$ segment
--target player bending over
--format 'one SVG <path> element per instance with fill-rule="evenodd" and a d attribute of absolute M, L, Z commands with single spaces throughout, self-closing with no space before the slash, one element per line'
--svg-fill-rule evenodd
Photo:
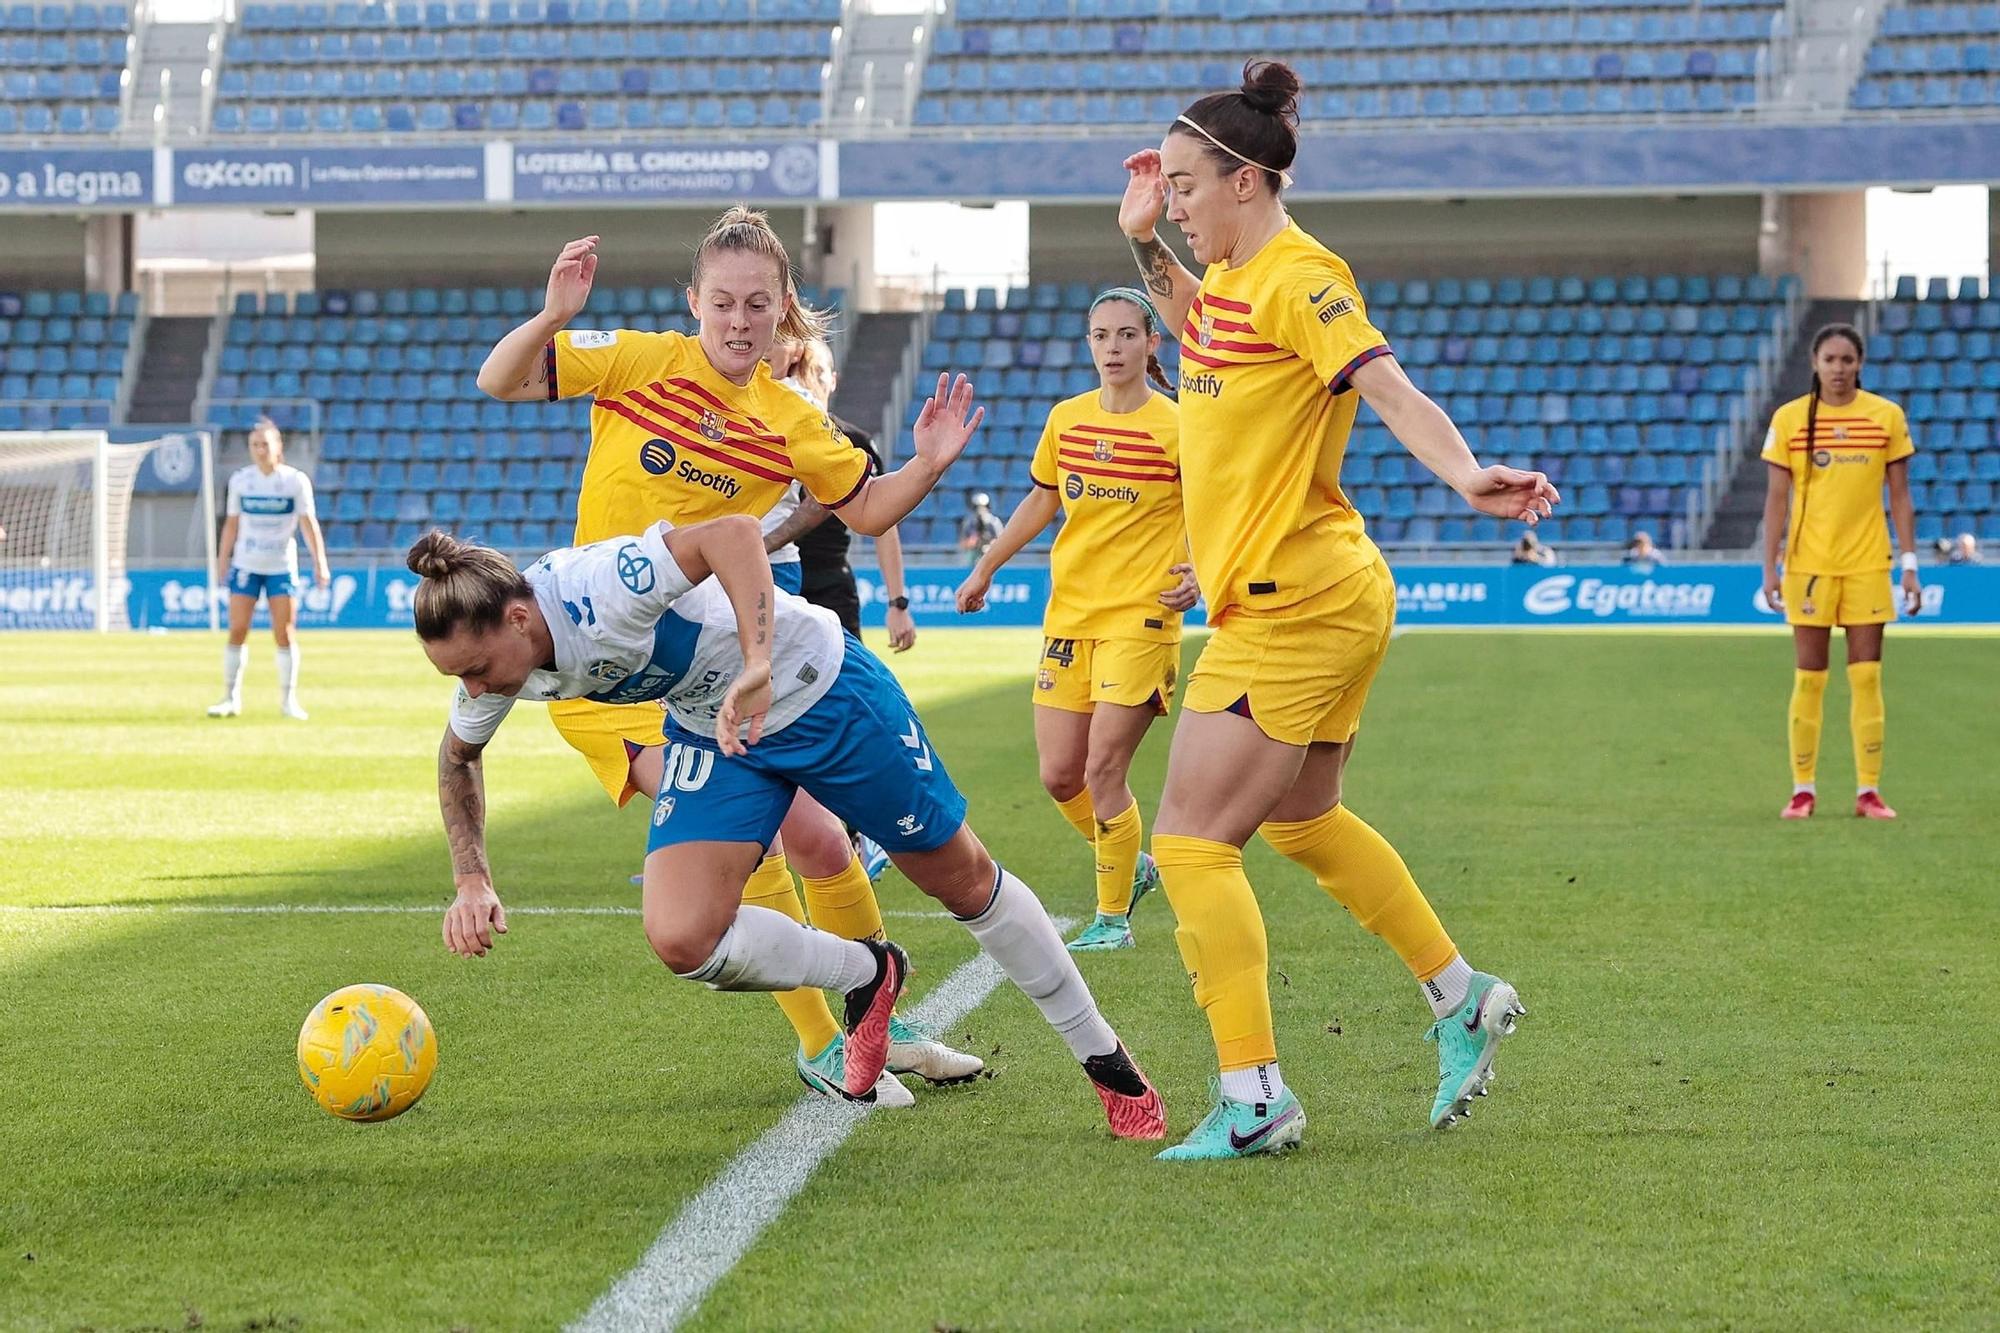
<path fill-rule="evenodd" d="M 1166 1133 L 1163 1104 L 1103 1017 L 1034 891 L 994 861 L 964 819 L 966 806 L 894 676 L 827 612 L 774 589 L 757 520 L 732 515 L 678 530 L 668 525 L 546 555 L 522 575 L 504 555 L 434 531 L 411 548 L 408 566 L 423 578 L 414 597 L 415 628 L 434 666 L 461 681 L 440 754 L 440 794 L 458 889 L 443 926 L 447 946 L 464 955 L 483 955 L 506 922 L 485 861 L 480 753 L 518 697 L 661 703 L 667 715 L 667 748 L 644 866 L 643 917 L 649 944 L 676 975 L 724 990 L 830 989 L 845 994 L 845 1095 L 870 1101 L 888 1058 L 890 1012 L 908 974 L 908 959 L 894 943 L 843 939 L 740 899 L 800 788 L 888 848 L 902 872 L 953 913 L 1049 1021 L 1083 1065 L 1118 1137 L 1159 1139 Z"/>

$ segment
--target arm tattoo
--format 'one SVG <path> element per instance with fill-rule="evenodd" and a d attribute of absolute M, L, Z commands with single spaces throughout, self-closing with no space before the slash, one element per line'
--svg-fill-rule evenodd
<path fill-rule="evenodd" d="M 440 804 L 451 853 L 454 875 L 489 874 L 483 839 L 485 811 L 480 747 L 467 745 L 448 731 L 439 751 L 439 788 Z"/>
<path fill-rule="evenodd" d="M 1129 238 L 1129 244 L 1147 286 L 1157 297 L 1171 298 L 1174 292 L 1174 273 L 1178 263 L 1172 252 L 1156 237 L 1150 240 Z"/>
<path fill-rule="evenodd" d="M 802 497 L 793 512 L 763 538 L 767 554 L 779 550 L 816 528 L 828 518 L 830 511 L 809 495 Z"/>
<path fill-rule="evenodd" d="M 755 642 L 760 646 L 765 644 L 768 640 L 769 616 L 769 596 L 760 591 L 756 606 L 756 635 Z"/>

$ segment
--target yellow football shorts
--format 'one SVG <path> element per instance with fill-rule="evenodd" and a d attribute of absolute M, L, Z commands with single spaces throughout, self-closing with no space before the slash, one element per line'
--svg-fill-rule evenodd
<path fill-rule="evenodd" d="M 1237 609 L 1225 617 L 1202 650 L 1188 681 L 1185 708 L 1198 712 L 1233 711 L 1250 718 L 1270 738 L 1291 745 L 1350 741 L 1357 730 L 1367 693 L 1387 651 L 1396 610 L 1395 584 L 1387 565 L 1379 559 L 1279 615 L 1254 615 Z"/>
<path fill-rule="evenodd" d="M 1887 572 L 1837 576 L 1785 572 L 1781 584 L 1785 616 L 1789 625 L 1823 627 L 1881 624 L 1897 619 L 1897 594 Z"/>
<path fill-rule="evenodd" d="M 1130 639 L 1049 638 L 1045 642 L 1034 685 L 1034 701 L 1037 705 L 1087 714 L 1100 702 L 1132 707 L 1151 704 L 1161 716 L 1168 712 L 1178 672 L 1179 642 Z"/>
<path fill-rule="evenodd" d="M 607 793 L 620 807 L 639 791 L 630 782 L 631 747 L 663 746 L 665 713 L 658 702 L 623 705 L 606 704 L 586 699 L 554 700 L 548 705 L 551 718 L 562 737 L 584 757 Z"/>

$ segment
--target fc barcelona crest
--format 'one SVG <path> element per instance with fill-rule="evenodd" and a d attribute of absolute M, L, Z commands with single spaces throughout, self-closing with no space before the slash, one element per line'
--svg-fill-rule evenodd
<path fill-rule="evenodd" d="M 1204 311 L 1199 323 L 1197 340 L 1200 346 L 1207 348 L 1211 346 L 1213 338 L 1213 317 Z"/>
<path fill-rule="evenodd" d="M 1093 453 L 1096 462 L 1105 463 L 1112 461 L 1114 453 L 1112 444 L 1107 440 L 1100 439 L 1095 442 Z"/>
<path fill-rule="evenodd" d="M 1038 690 L 1046 691 L 1053 690 L 1055 683 L 1055 677 L 1053 672 L 1045 668 L 1038 671 L 1036 684 Z"/>
<path fill-rule="evenodd" d="M 712 442 L 719 442 L 724 438 L 725 432 L 724 423 L 718 414 L 712 410 L 705 410 L 699 422 L 699 428 L 702 435 Z"/>

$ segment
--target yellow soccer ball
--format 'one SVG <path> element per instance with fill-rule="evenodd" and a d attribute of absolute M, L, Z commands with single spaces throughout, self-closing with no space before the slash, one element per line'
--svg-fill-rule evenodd
<path fill-rule="evenodd" d="M 322 1109 L 335 1116 L 352 1121 L 383 1121 L 399 1115 L 418 1102 L 431 1081 L 437 1063 L 437 1040 L 425 1011 L 405 993 L 384 985 L 361 984 L 340 988 L 320 1001 L 305 1019 L 296 1048 L 301 1081 Z"/>

